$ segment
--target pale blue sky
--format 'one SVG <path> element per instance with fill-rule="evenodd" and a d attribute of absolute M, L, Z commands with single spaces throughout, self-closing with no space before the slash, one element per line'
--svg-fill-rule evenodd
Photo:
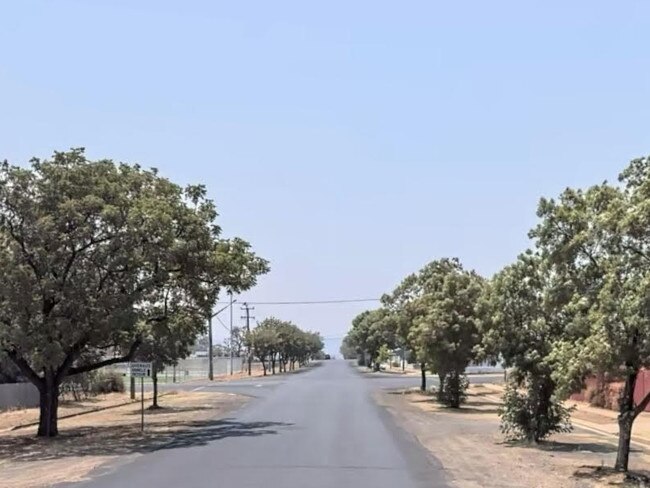
<path fill-rule="evenodd" d="M 85 145 L 91 157 L 108 157 L 155 166 L 176 182 L 204 182 L 219 206 L 225 235 L 242 235 L 272 262 L 273 272 L 244 297 L 252 301 L 373 297 L 389 290 L 405 275 L 437 257 L 455 256 L 487 276 L 514 259 L 528 244 L 525 232 L 534 224 L 536 202 L 541 195 L 554 196 L 565 187 L 612 180 L 629 159 L 650 152 L 650 46 L 648 40 L 649 1 L 331 1 L 274 1 L 242 2 L 138 0 L 48 2 L 21 0 L 0 5 L 0 158 L 23 164 L 31 155 L 48 156 L 53 150 Z M 341 336 L 364 305 L 298 307 L 256 307 L 258 319 L 273 313 L 330 336 Z"/>

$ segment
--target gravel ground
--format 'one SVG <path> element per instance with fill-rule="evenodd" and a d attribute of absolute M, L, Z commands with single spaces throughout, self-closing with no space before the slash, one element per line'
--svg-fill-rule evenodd
<path fill-rule="evenodd" d="M 85 479 L 89 473 L 110 462 L 119 462 L 157 450 L 186 445 L 199 445 L 210 440 L 204 434 L 219 425 L 217 419 L 245 403 L 246 398 L 230 393 L 184 392 L 165 396 L 160 399 L 162 409 L 145 411 L 145 433 L 140 432 L 140 405 L 134 404 L 60 420 L 59 425 L 60 436 L 54 439 L 39 439 L 35 437 L 36 427 L 0 433 L 0 488 L 38 488 L 60 483 Z"/>
<path fill-rule="evenodd" d="M 536 446 L 506 443 L 499 431 L 498 405 L 484 397 L 494 393 L 478 385 L 471 388 L 468 403 L 461 409 L 456 411 L 439 406 L 430 396 L 410 391 L 406 392 L 384 391 L 376 393 L 377 401 L 391 412 L 402 427 L 416 437 L 442 464 L 449 478 L 457 488 L 580 488 L 624 486 L 621 475 L 594 469 L 600 466 L 612 466 L 615 458 L 615 446 L 608 440 L 597 434 L 578 429 L 573 433 L 554 436 L 552 440 Z M 650 456 L 642 452 L 633 452 L 634 463 L 640 467 L 649 465 Z"/>

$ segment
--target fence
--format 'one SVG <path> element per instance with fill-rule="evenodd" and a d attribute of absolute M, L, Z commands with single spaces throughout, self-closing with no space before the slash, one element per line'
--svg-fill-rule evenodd
<path fill-rule="evenodd" d="M 9 384 L 0 384 L 0 410 L 4 410 L 12 408 L 22 408 L 37 407 L 39 404 L 39 393 L 36 387 L 30 383 L 11 383 Z"/>
<path fill-rule="evenodd" d="M 617 411 L 620 394 L 624 387 L 624 383 L 620 381 L 604 382 L 603 379 L 594 376 L 586 379 L 582 390 L 571 395 L 571 400 L 590 402 L 597 397 L 596 405 Z M 650 370 L 641 370 L 637 378 L 634 395 L 634 399 L 637 404 L 650 392 Z M 645 409 L 646 412 L 650 412 L 650 404 Z"/>
<path fill-rule="evenodd" d="M 176 383 L 193 380 L 208 378 L 209 366 L 208 357 L 197 357 L 180 360 L 176 366 L 169 366 L 157 374 L 159 383 Z M 230 357 L 215 357 L 213 360 L 213 370 L 215 376 L 230 374 Z M 110 369 L 128 377 L 128 363 L 113 365 Z M 243 358 L 234 356 L 232 370 L 236 373 L 241 371 L 244 366 Z M 150 381 L 149 378 L 144 381 Z"/>

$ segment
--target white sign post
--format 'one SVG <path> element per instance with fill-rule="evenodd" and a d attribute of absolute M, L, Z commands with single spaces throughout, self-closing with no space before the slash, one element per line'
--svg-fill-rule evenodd
<path fill-rule="evenodd" d="M 143 433 L 144 429 L 144 377 L 148 377 L 151 376 L 152 364 L 151 362 L 130 362 L 129 365 L 130 376 L 135 377 L 141 377 L 141 430 Z"/>

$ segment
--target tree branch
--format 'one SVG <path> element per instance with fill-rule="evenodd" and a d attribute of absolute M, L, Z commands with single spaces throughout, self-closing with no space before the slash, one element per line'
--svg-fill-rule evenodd
<path fill-rule="evenodd" d="M 635 406 L 634 413 L 634 417 L 638 416 L 640 413 L 644 412 L 648 405 L 650 405 L 650 393 L 649 391 L 643 399 L 642 399 L 640 403 Z"/>
<path fill-rule="evenodd" d="M 78 342 L 73 345 L 62 364 L 58 369 L 56 374 L 56 378 L 59 382 L 66 376 L 70 368 L 85 346 L 88 340 L 86 337 L 82 337 Z"/>
<path fill-rule="evenodd" d="M 33 370 L 27 361 L 14 350 L 9 350 L 5 349 L 5 351 L 10 360 L 18 367 L 22 374 L 31 382 L 40 390 L 44 384 L 44 380 Z"/>
<path fill-rule="evenodd" d="M 142 342 L 142 338 L 138 337 L 131 346 L 127 354 L 123 356 L 100 361 L 92 364 L 76 367 L 71 367 L 68 371 L 67 376 L 70 376 L 95 370 L 109 365 L 122 363 L 131 361 L 131 360 L 137 351 Z"/>

